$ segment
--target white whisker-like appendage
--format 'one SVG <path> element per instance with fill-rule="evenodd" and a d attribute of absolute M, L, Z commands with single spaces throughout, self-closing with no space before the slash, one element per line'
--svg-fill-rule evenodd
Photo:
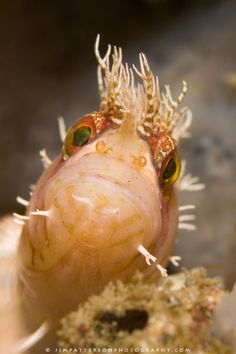
<path fill-rule="evenodd" d="M 20 225 L 24 225 L 26 221 L 30 220 L 29 219 L 29 216 L 25 215 L 22 215 L 14 212 L 13 214 L 14 218 L 13 220 L 16 224 Z"/>
<path fill-rule="evenodd" d="M 181 261 L 181 257 L 179 256 L 171 256 L 169 259 L 172 264 L 177 267 L 179 266 L 179 262 Z"/>
<path fill-rule="evenodd" d="M 162 277 L 167 277 L 168 275 L 167 271 L 163 266 L 158 263 L 157 262 L 157 258 L 149 253 L 147 249 L 141 245 L 139 245 L 137 249 L 139 253 L 143 255 L 145 257 L 146 263 L 150 266 L 151 266 L 152 262 L 156 264 L 156 268 L 158 269 L 161 274 Z"/>
<path fill-rule="evenodd" d="M 162 277 L 167 277 L 168 275 L 167 271 L 164 267 L 159 264 L 156 265 L 156 266 L 159 271 L 160 272 Z"/>
<path fill-rule="evenodd" d="M 181 173 L 179 179 L 179 180 L 177 183 L 177 188 L 181 191 L 199 191 L 204 189 L 205 188 L 205 184 L 201 183 L 199 183 L 199 177 L 194 177 L 190 174 L 186 174 L 186 161 L 184 160 L 182 160 L 182 166 Z"/>
<path fill-rule="evenodd" d="M 187 221 L 195 220 L 196 218 L 196 216 L 194 215 L 181 215 L 180 214 L 179 219 L 180 222 Z"/>
<path fill-rule="evenodd" d="M 38 209 L 35 211 L 30 212 L 30 215 L 38 216 L 42 216 L 47 217 L 50 215 L 50 211 L 49 210 L 43 211 L 45 210 L 38 210 Z"/>
<path fill-rule="evenodd" d="M 25 215 L 22 215 L 14 212 L 13 215 L 14 217 L 20 220 L 26 221 L 29 220 L 29 216 Z"/>
<path fill-rule="evenodd" d="M 179 211 L 191 210 L 195 209 L 195 205 L 190 204 L 188 205 L 179 206 Z"/>
<path fill-rule="evenodd" d="M 26 207 L 30 206 L 29 205 L 29 201 L 28 201 L 23 198 L 19 196 L 18 195 L 16 199 L 18 203 Z"/>
<path fill-rule="evenodd" d="M 181 229 L 183 230 L 192 231 L 196 230 L 196 225 L 191 224 L 187 223 L 180 222 L 178 225 L 178 227 L 181 231 Z"/>
<path fill-rule="evenodd" d="M 65 122 L 63 117 L 59 117 L 58 120 L 58 125 L 60 138 L 62 143 L 64 142 L 66 135 L 67 134 Z"/>
<path fill-rule="evenodd" d="M 46 149 L 41 149 L 43 150 L 40 150 L 39 154 L 41 158 L 41 160 L 45 169 L 47 168 L 51 165 L 52 161 L 51 160 L 48 156 L 47 151 L 46 153 Z"/>
<path fill-rule="evenodd" d="M 190 174 L 186 174 L 181 180 L 180 178 L 179 185 L 179 189 L 182 191 L 199 191 L 204 189 L 205 187 L 206 186 L 202 183 L 199 183 L 199 177 L 194 177 Z"/>
<path fill-rule="evenodd" d="M 151 265 L 151 262 L 155 262 L 157 258 L 152 255 L 141 245 L 139 245 L 137 249 L 139 253 L 141 253 L 145 258 L 147 264 L 150 265 Z"/>

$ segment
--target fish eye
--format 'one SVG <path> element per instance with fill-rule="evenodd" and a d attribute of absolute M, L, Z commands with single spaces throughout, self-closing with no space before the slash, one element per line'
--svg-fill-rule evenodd
<path fill-rule="evenodd" d="M 86 145 L 93 141 L 96 137 L 97 136 L 95 123 L 94 120 L 93 116 L 87 116 L 81 119 L 80 119 L 71 127 L 67 133 L 63 146 L 62 151 L 62 156 L 64 160 L 78 151 Z"/>
<path fill-rule="evenodd" d="M 165 188 L 169 187 L 175 183 L 178 178 L 180 174 L 181 168 L 181 163 L 177 152 L 176 151 L 172 153 L 164 160 L 164 161 L 162 165 L 161 172 L 161 186 Z"/>
<path fill-rule="evenodd" d="M 175 160 L 172 157 L 168 162 L 167 167 L 166 165 L 165 170 L 163 174 L 163 179 L 166 180 L 170 179 L 175 174 L 177 167 Z"/>
<path fill-rule="evenodd" d="M 89 140 L 91 135 L 91 128 L 88 126 L 81 126 L 74 132 L 73 137 L 73 145 L 78 146 L 82 146 L 88 143 Z"/>

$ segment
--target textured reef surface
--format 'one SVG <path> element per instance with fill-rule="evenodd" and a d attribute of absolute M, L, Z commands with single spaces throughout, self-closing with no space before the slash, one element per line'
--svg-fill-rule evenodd
<path fill-rule="evenodd" d="M 158 285 L 145 283 L 140 273 L 136 274 L 129 283 L 125 284 L 119 281 L 108 285 L 101 295 L 92 297 L 75 311 L 67 315 L 61 322 L 61 326 L 58 332 L 58 344 L 60 348 L 85 348 L 117 350 L 124 347 L 128 351 L 173 351 L 197 353 L 234 353 L 231 347 L 213 333 L 212 326 L 214 311 L 221 300 L 226 298 L 227 294 L 219 278 L 208 278 L 205 269 L 197 268 L 190 271 L 185 270 L 162 280 Z"/>

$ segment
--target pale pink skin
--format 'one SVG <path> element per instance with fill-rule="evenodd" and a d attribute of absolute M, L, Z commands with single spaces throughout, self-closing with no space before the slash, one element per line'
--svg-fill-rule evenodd
<path fill-rule="evenodd" d="M 164 198 L 160 188 L 157 174 L 153 166 L 149 147 L 129 125 L 116 131 L 109 130 L 101 135 L 97 140 L 86 146 L 65 161 L 59 156 L 39 179 L 31 199 L 28 214 L 36 209 L 49 211 L 49 217 L 31 215 L 23 230 L 19 250 L 19 285 L 23 301 L 24 315 L 32 329 L 46 320 L 56 321 L 67 312 L 74 309 L 91 295 L 99 293 L 111 280 L 120 279 L 126 282 L 138 270 L 144 273 L 146 281 L 157 281 L 161 276 L 155 264 L 148 266 L 143 256 L 138 252 L 137 247 L 142 244 L 152 255 L 157 256 L 157 262 L 165 267 L 172 249 L 177 231 L 178 212 L 175 190 L 170 191 L 168 203 Z M 146 157 L 146 165 L 142 167 L 137 161 L 140 156 Z M 106 149 L 98 148 L 105 142 Z"/>

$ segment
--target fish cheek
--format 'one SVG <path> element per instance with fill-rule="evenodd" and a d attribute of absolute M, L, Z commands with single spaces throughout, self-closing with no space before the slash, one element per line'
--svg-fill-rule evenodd
<path fill-rule="evenodd" d="M 162 226 L 160 242 L 157 257 L 159 256 L 163 260 L 164 264 L 167 263 L 169 257 L 172 251 L 175 242 L 178 225 L 178 203 L 177 194 L 175 188 L 171 188 L 169 191 L 168 200 L 165 195 L 161 197 L 161 206 L 162 204 L 161 212 Z"/>

